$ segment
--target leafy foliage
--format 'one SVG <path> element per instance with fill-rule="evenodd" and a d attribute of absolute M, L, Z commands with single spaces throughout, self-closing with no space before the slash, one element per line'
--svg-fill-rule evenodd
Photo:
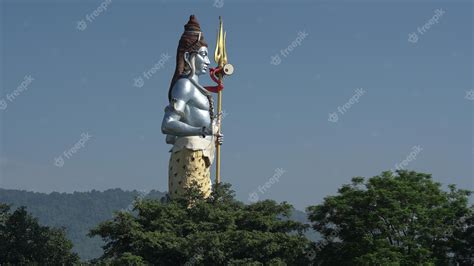
<path fill-rule="evenodd" d="M 130 213 L 120 212 L 112 219 L 103 223 L 91 231 L 91 236 L 101 236 L 106 243 L 104 247 L 104 255 L 101 261 L 113 261 L 117 258 L 138 260 L 155 265 L 182 265 L 186 263 L 196 265 L 257 265 L 273 263 L 296 265 L 304 265 L 309 263 L 304 253 L 309 241 L 302 235 L 307 226 L 289 219 L 293 207 L 287 203 L 278 204 L 269 200 L 246 205 L 234 199 L 234 193 L 228 184 L 222 184 L 215 187 L 210 198 L 205 199 L 196 186 L 190 188 L 183 199 L 166 202 L 147 199 L 135 202 L 136 216 Z"/>
<path fill-rule="evenodd" d="M 82 260 L 87 260 L 101 256 L 103 242 L 99 237 L 91 238 L 87 236 L 89 230 L 101 222 L 112 218 L 114 211 L 125 209 L 133 209 L 131 204 L 136 197 L 146 195 L 137 191 L 124 191 L 120 189 L 111 189 L 104 191 L 93 190 L 89 192 L 59 193 L 55 192 L 48 194 L 42 193 L 13 190 L 0 189 L 0 202 L 10 204 L 14 209 L 25 205 L 33 216 L 38 218 L 39 223 L 50 227 L 65 228 L 67 237 L 74 243 L 73 251 L 78 253 Z M 152 191 L 145 196 L 153 198 L 160 198 L 166 194 L 156 191 Z"/>
<path fill-rule="evenodd" d="M 57 229 L 53 229 L 44 226 L 40 226 L 35 218 L 28 214 L 24 207 L 19 208 L 12 213 L 7 205 L 0 204 L 0 264 L 5 264 L 22 265 L 29 264 L 52 265 L 71 265 L 79 261 L 77 254 L 71 252 L 72 244 L 64 235 L 64 231 Z"/>
<path fill-rule="evenodd" d="M 413 265 L 472 265 L 474 254 L 474 206 L 468 206 L 470 191 L 457 189 L 454 185 L 448 186 L 448 191 L 443 191 L 440 184 L 433 181 L 428 174 L 398 170 L 397 174 L 386 172 L 372 178 L 354 177 L 351 184 L 343 185 L 337 195 L 326 197 L 322 204 L 308 207 L 308 213 L 312 226 L 323 238 L 310 243 L 303 213 L 293 210 L 291 205 L 268 200 L 246 205 L 236 200 L 229 184 L 223 184 L 215 188 L 211 197 L 205 200 L 197 188 L 191 188 L 184 199 L 168 202 L 154 200 L 165 194 L 154 191 L 144 199 L 136 198 L 138 193 L 119 190 L 96 191 L 70 194 L 62 193 L 46 194 L 0 189 L 0 202 L 12 203 L 17 207 L 25 204 L 32 215 L 39 218 L 37 223 L 22 207 L 12 213 L 7 205 L 0 204 L 0 264 L 71 264 L 77 262 L 77 256 L 71 252 L 71 243 L 65 239 L 63 230 L 52 229 L 38 224 L 54 227 L 66 227 L 68 236 L 78 245 L 75 250 L 82 250 L 90 258 L 89 250 L 104 256 L 94 261 L 99 265 L 141 265 L 145 264 L 168 265 L 306 265 Z M 83 240 L 89 232 L 93 240 Z M 98 250 L 102 244 L 104 253 Z"/>
<path fill-rule="evenodd" d="M 322 233 L 324 239 L 316 244 L 316 261 L 322 265 L 416 265 L 427 264 L 446 265 L 453 260 L 463 265 L 470 265 L 470 258 L 474 258 L 473 245 L 473 207 L 468 208 L 468 198 L 470 191 L 456 189 L 454 185 L 449 186 L 449 192 L 442 191 L 439 183 L 433 182 L 429 174 L 404 171 L 397 171 L 398 175 L 394 175 L 389 171 L 368 180 L 358 177 L 352 179 L 352 184 L 342 186 L 338 191 L 338 195 L 326 197 L 323 204 L 307 208 L 314 229 Z"/>

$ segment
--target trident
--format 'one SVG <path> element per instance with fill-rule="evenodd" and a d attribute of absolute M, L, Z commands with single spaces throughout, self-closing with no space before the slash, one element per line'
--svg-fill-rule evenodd
<path fill-rule="evenodd" d="M 224 88 L 223 81 L 224 76 L 228 76 L 232 75 L 234 71 L 234 67 L 230 64 L 227 63 L 226 40 L 226 32 L 224 32 L 223 27 L 222 19 L 219 15 L 219 27 L 217 35 L 216 46 L 214 56 L 214 60 L 217 64 L 217 68 L 210 68 L 210 75 L 212 80 L 217 83 L 217 86 L 210 86 L 206 87 L 207 90 L 218 93 L 217 112 L 218 110 L 218 120 L 220 125 L 218 134 L 220 134 L 222 129 L 222 89 Z M 220 157 L 221 153 L 221 149 L 220 144 L 216 141 L 216 183 L 219 184 L 221 180 L 220 170 L 221 168 L 221 159 Z"/>

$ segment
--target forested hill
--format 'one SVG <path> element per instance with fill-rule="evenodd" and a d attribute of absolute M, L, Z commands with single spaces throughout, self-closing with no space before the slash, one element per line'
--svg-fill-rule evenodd
<path fill-rule="evenodd" d="M 82 260 L 87 260 L 99 257 L 102 253 L 102 240 L 98 238 L 91 238 L 87 236 L 90 229 L 96 226 L 101 222 L 106 220 L 112 218 L 114 211 L 123 210 L 131 210 L 131 205 L 136 197 L 143 197 L 160 199 L 166 194 L 158 191 L 152 191 L 146 194 L 139 191 L 126 191 L 119 189 L 111 189 L 104 191 L 100 191 L 65 193 L 60 193 L 54 192 L 49 194 L 16 190 L 8 190 L 0 188 L 0 203 L 11 204 L 13 209 L 22 206 L 26 206 L 28 212 L 39 219 L 40 224 L 55 227 L 65 227 L 67 236 L 74 244 L 74 251 L 78 253 Z M 306 223 L 306 213 L 295 210 L 291 219 Z M 314 239 L 318 238 L 317 234 L 311 231 L 306 233 L 310 239 Z"/>
<path fill-rule="evenodd" d="M 87 236 L 89 230 L 105 220 L 112 218 L 114 211 L 126 209 L 131 209 L 131 204 L 135 198 L 146 194 L 138 191 L 124 191 L 120 189 L 111 189 L 104 191 L 100 191 L 65 193 L 60 193 L 54 192 L 49 194 L 15 190 L 0 189 L 0 203 L 11 204 L 13 209 L 22 206 L 26 206 L 28 211 L 34 216 L 38 218 L 40 223 L 44 225 L 56 227 L 64 227 L 68 237 L 74 244 L 74 251 L 78 253 L 82 260 L 86 260 L 98 257 L 102 254 L 102 249 L 103 241 L 97 238 L 91 238 Z M 152 191 L 145 196 L 155 198 L 160 198 L 166 194 L 156 191 Z"/>

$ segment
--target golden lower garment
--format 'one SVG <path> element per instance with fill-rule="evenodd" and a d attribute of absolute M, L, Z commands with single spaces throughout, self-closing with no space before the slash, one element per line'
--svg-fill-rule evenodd
<path fill-rule="evenodd" d="M 203 155 L 203 151 L 201 150 L 194 151 L 189 149 L 184 148 L 182 149 L 171 153 L 169 165 L 169 195 L 172 200 L 182 195 L 187 187 L 195 180 L 201 188 L 202 193 L 207 197 L 211 194 L 211 187 L 212 185 L 210 175 L 210 168 L 211 164 L 209 158 Z"/>

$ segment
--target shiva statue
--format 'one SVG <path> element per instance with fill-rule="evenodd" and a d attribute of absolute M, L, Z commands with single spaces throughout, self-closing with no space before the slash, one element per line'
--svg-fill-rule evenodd
<path fill-rule="evenodd" d="M 211 194 L 212 185 L 210 169 L 215 155 L 215 145 L 223 143 L 223 135 L 219 133 L 220 114 L 214 114 L 214 101 L 211 93 L 199 84 L 199 76 L 207 73 L 210 63 L 208 55 L 208 46 L 205 41 L 198 22 L 194 15 L 191 15 L 189 20 L 185 26 L 178 45 L 177 51 L 175 72 L 170 85 L 168 94 L 169 104 L 166 108 L 161 128 L 166 137 L 166 143 L 173 145 L 169 162 L 168 183 L 170 200 L 182 196 L 188 186 L 196 181 L 206 198 Z"/>

